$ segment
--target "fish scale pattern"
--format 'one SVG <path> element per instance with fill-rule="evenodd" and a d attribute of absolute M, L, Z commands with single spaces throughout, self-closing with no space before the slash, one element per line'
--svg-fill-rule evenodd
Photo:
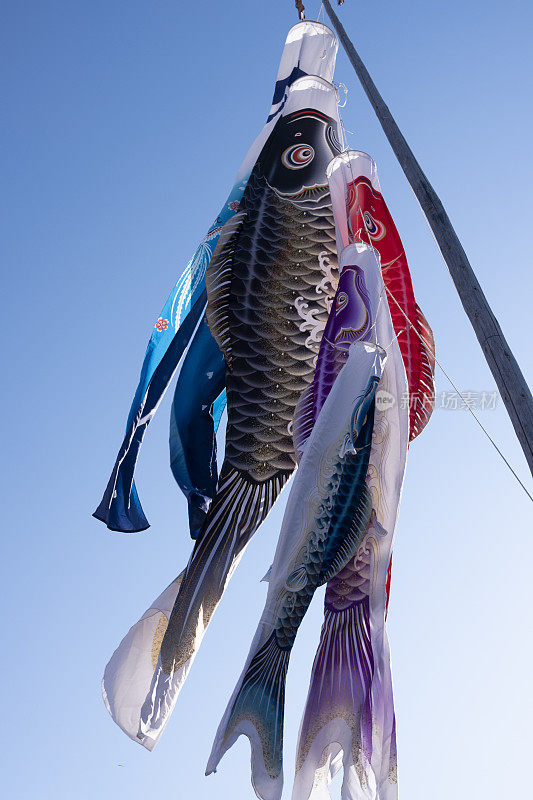
<path fill-rule="evenodd" d="M 326 591 L 325 604 L 326 608 L 332 611 L 343 611 L 359 603 L 370 594 L 370 551 L 361 546 L 357 553 L 340 572 L 328 582 Z"/>
<path fill-rule="evenodd" d="M 314 410 L 314 417 L 316 418 L 325 401 L 338 374 L 348 359 L 348 346 L 343 347 L 342 345 L 334 344 L 328 341 L 323 341 L 321 357 L 319 364 L 320 368 L 320 380 L 315 381 L 315 394 L 313 398 Z"/>
<path fill-rule="evenodd" d="M 231 270 L 223 297 L 218 298 L 216 287 L 209 297 L 210 319 L 216 318 L 218 302 L 225 302 L 229 293 L 231 301 L 226 307 L 226 326 L 228 333 L 223 343 L 228 365 L 226 381 L 228 400 L 228 420 L 226 444 L 226 460 L 234 467 L 258 481 L 268 480 L 279 471 L 292 471 L 297 464 L 290 427 L 298 398 L 312 380 L 322 332 L 327 320 L 328 310 L 336 289 L 335 231 L 328 189 L 321 187 L 295 200 L 286 199 L 270 187 L 264 176 L 253 174 L 249 182 L 241 206 L 243 217 L 232 244 Z M 332 282 L 326 282 L 322 266 L 327 257 Z M 218 275 L 218 286 L 224 284 Z"/>

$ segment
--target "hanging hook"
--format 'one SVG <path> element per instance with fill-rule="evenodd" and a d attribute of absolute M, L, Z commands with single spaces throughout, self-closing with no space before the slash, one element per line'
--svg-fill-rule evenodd
<path fill-rule="evenodd" d="M 299 19 L 304 21 L 305 17 L 305 8 L 303 4 L 302 0 L 295 0 L 295 6 L 299 13 Z"/>

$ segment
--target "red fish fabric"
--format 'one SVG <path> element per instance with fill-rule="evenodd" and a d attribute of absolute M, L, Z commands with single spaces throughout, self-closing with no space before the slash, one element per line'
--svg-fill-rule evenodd
<path fill-rule="evenodd" d="M 336 219 L 347 219 L 337 230 L 337 248 L 339 253 L 350 241 L 368 243 L 378 251 L 392 320 L 405 368 L 408 382 L 408 398 L 402 398 L 402 402 L 408 403 L 410 423 L 410 441 L 420 434 L 427 423 L 434 407 L 434 343 L 432 331 L 415 299 L 408 263 L 401 239 L 381 192 L 375 163 L 369 155 L 360 151 L 347 151 L 340 156 L 344 165 L 335 176 L 328 174 L 329 180 L 343 180 L 345 188 L 341 195 L 345 197 L 347 214 L 336 213 Z"/>

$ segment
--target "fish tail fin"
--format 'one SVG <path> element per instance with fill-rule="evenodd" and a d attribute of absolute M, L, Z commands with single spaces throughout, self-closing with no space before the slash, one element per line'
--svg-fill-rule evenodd
<path fill-rule="evenodd" d="M 225 462 L 222 467 L 216 493 L 186 569 L 166 630 L 151 686 L 142 709 L 140 727 L 140 735 L 157 739 L 166 725 L 213 614 L 249 540 L 266 517 L 290 473 L 278 473 L 263 483 L 254 481 Z"/>
<path fill-rule="evenodd" d="M 293 798 L 308 797 L 314 789 L 317 797 L 329 797 L 328 785 L 340 768 L 344 767 L 343 797 L 375 798 L 376 781 L 371 768 L 373 727 L 371 689 L 374 670 L 374 664 L 370 632 L 369 601 L 367 597 L 346 608 L 335 610 L 326 605 L 324 621 L 319 644 L 313 665 L 309 691 L 299 735 Z M 344 792 L 348 785 L 354 785 L 353 794 Z"/>
<path fill-rule="evenodd" d="M 172 609 L 179 590 L 184 573 L 181 573 L 152 604 L 138 621 L 130 629 L 113 654 L 105 669 L 102 685 L 102 692 L 105 705 L 116 724 L 133 740 L 151 750 L 156 743 L 153 739 L 138 737 L 141 709 L 150 686 L 156 667 L 161 645 Z"/>
<path fill-rule="evenodd" d="M 251 745 L 251 761 L 252 783 L 256 793 L 263 800 L 280 800 L 283 786 L 282 757 L 285 683 L 290 654 L 290 650 L 279 646 L 274 631 L 259 649 L 252 645 L 252 652 L 217 732 L 206 770 L 206 775 L 213 773 L 223 755 L 243 733 L 248 737 Z M 260 627 L 256 640 L 262 631 Z"/>

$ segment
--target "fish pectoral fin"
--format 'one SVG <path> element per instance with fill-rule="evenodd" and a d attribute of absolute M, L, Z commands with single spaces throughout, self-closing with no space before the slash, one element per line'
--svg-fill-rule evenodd
<path fill-rule="evenodd" d="M 232 271 L 235 248 L 243 222 L 246 216 L 246 212 L 238 212 L 224 226 L 206 272 L 206 284 L 208 300 L 206 315 L 207 321 L 212 334 L 224 355 L 228 367 L 231 368 L 231 350 L 229 316 Z"/>
<path fill-rule="evenodd" d="M 314 384 L 312 383 L 302 391 L 295 408 L 293 426 L 292 425 L 293 440 L 298 460 L 302 457 L 307 441 L 313 429 L 314 423 Z"/>
<path fill-rule="evenodd" d="M 285 587 L 288 591 L 295 592 L 302 591 L 308 583 L 309 581 L 307 570 L 305 566 L 301 565 L 291 572 L 285 582 Z"/>

